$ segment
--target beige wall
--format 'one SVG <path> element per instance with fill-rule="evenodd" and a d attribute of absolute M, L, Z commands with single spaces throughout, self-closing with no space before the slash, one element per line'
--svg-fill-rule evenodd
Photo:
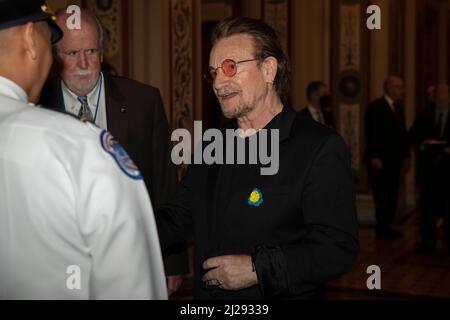
<path fill-rule="evenodd" d="M 405 98 L 405 103 L 406 111 L 405 109 L 407 127 L 410 128 L 415 118 L 415 113 L 416 87 L 415 83 L 416 51 L 416 0 L 407 0 L 408 2 L 405 8 L 405 89 L 406 93 Z M 407 197 L 406 201 L 409 206 L 415 204 L 415 197 L 414 168 L 412 168 L 410 173 L 406 178 L 406 191 Z"/>
<path fill-rule="evenodd" d="M 169 24 L 170 14 L 170 2 L 166 0 L 130 0 L 129 21 L 130 34 L 129 41 L 129 63 L 130 77 L 142 82 L 159 88 L 169 117 L 170 117 L 170 109 L 169 105 L 170 101 L 170 28 Z"/>
<path fill-rule="evenodd" d="M 265 1 L 263 0 L 241 0 L 240 4 L 242 12 L 242 15 L 252 18 L 259 19 L 262 17 L 262 1 Z"/>
<path fill-rule="evenodd" d="M 405 78 L 405 88 L 406 94 L 405 101 L 407 126 L 410 127 L 414 121 L 415 115 L 416 86 L 415 84 L 416 50 L 416 0 L 408 0 L 408 3 L 405 7 Z"/>
<path fill-rule="evenodd" d="M 371 101 L 383 95 L 383 83 L 389 72 L 389 0 L 374 0 L 370 3 L 380 6 L 381 12 L 382 27 L 381 30 L 372 30 L 369 32 L 370 42 L 370 77 L 369 81 L 370 85 L 369 92 L 369 100 Z"/>
<path fill-rule="evenodd" d="M 447 76 L 448 54 L 448 10 L 450 6 L 450 1 L 446 2 L 447 1 L 441 1 L 439 5 L 440 5 L 439 12 L 439 58 L 438 56 L 439 66 L 438 81 L 441 83 L 446 83 L 448 78 Z"/>
<path fill-rule="evenodd" d="M 292 103 L 294 108 L 299 110 L 306 106 L 306 87 L 309 82 L 316 80 L 324 81 L 325 83 L 330 84 L 330 58 L 329 54 L 330 42 L 330 2 L 327 0 L 296 0 L 291 2 L 291 52 L 292 74 Z"/>

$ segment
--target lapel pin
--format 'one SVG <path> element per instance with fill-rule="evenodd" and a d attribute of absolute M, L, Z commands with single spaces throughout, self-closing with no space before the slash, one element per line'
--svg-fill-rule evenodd
<path fill-rule="evenodd" d="M 259 189 L 255 188 L 251 193 L 251 194 L 248 200 L 248 205 L 256 207 L 259 207 L 263 202 L 263 195 L 261 191 Z"/>
<path fill-rule="evenodd" d="M 122 113 L 126 113 L 127 110 L 126 107 L 121 107 L 120 112 Z"/>

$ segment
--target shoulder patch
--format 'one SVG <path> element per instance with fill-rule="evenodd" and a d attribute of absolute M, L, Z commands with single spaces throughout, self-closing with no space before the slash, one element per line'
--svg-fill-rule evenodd
<path fill-rule="evenodd" d="M 100 137 L 100 141 L 103 149 L 114 158 L 120 169 L 129 177 L 135 180 L 142 180 L 143 177 L 139 169 L 133 161 L 129 156 L 125 150 L 114 138 L 107 130 L 102 130 Z"/>

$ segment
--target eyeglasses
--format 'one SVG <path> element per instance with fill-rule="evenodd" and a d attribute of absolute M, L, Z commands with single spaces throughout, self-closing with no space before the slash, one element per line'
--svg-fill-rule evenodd
<path fill-rule="evenodd" d="M 235 76 L 237 72 L 237 65 L 242 63 L 254 61 L 258 60 L 259 59 L 254 59 L 244 60 L 236 62 L 236 61 L 229 59 L 227 59 L 222 62 L 221 66 L 220 66 L 216 68 L 210 66 L 208 69 L 208 73 L 205 74 L 204 77 L 206 81 L 212 84 L 214 83 L 217 76 L 217 73 L 218 69 L 222 69 L 224 74 L 228 77 L 230 78 Z"/>

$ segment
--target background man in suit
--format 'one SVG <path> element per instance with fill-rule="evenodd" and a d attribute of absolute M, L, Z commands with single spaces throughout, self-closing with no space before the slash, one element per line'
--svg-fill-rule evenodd
<path fill-rule="evenodd" d="M 160 208 L 157 214 L 157 221 L 162 247 L 167 248 L 192 236 L 195 242 L 195 299 L 316 299 L 324 297 L 325 284 L 351 269 L 359 251 L 355 202 L 349 153 L 341 137 L 334 131 L 296 113 L 282 102 L 287 95 L 289 80 L 289 63 L 279 44 L 275 31 L 261 20 L 237 17 L 226 19 L 217 25 L 213 32 L 212 47 L 208 77 L 221 106 L 224 116 L 234 120 L 228 129 L 254 130 L 256 139 L 260 138 L 260 129 L 279 131 L 279 141 L 272 140 L 266 143 L 279 143 L 279 169 L 277 175 L 261 176 L 262 163 L 249 164 L 250 155 L 246 155 L 246 164 L 205 164 L 191 165 L 172 202 Z M 245 150 L 250 150 L 250 138 L 235 137 L 245 144 Z M 234 139 L 234 156 L 238 147 Z"/>
<path fill-rule="evenodd" d="M 450 137 L 450 129 L 449 106 L 450 102 L 449 89 L 448 85 L 441 84 L 435 87 L 435 108 L 424 113 L 418 116 L 410 132 L 411 137 L 413 142 L 418 149 L 418 174 L 417 178 L 420 189 L 421 199 L 421 211 L 422 215 L 421 224 L 421 234 L 422 242 L 419 248 L 419 253 L 435 252 L 437 239 L 436 228 L 436 224 L 438 217 L 443 216 L 447 247 L 450 253 L 450 223 L 449 219 L 450 203 L 448 190 L 450 190 L 450 156 L 448 152 Z"/>
<path fill-rule="evenodd" d="M 324 125 L 334 128 L 334 122 L 333 118 L 332 113 L 329 109 L 331 105 L 331 99 L 329 95 L 329 90 L 326 84 L 322 82 L 318 81 L 313 81 L 307 86 L 306 93 L 308 102 L 308 106 L 301 111 L 300 113 Z M 325 106 L 328 110 L 323 110 Z"/>
<path fill-rule="evenodd" d="M 427 103 L 426 107 L 427 111 L 429 111 L 435 108 L 435 104 L 436 86 L 434 85 L 430 85 L 427 89 Z"/>
<path fill-rule="evenodd" d="M 399 77 L 393 76 L 389 76 L 384 85 L 384 96 L 374 101 L 368 106 L 365 117 L 365 134 L 366 144 L 365 159 L 368 165 L 369 175 L 375 203 L 376 217 L 376 232 L 378 237 L 385 239 L 394 239 L 399 237 L 400 233 L 393 231 L 391 227 L 397 207 L 397 202 L 402 166 L 405 171 L 409 170 L 409 158 L 410 156 L 403 108 L 400 103 L 403 99 L 404 89 L 403 81 Z"/>
<path fill-rule="evenodd" d="M 171 147 L 168 123 L 166 118 L 162 101 L 158 89 L 125 78 L 109 76 L 101 72 L 101 64 L 103 60 L 103 30 L 100 22 L 93 14 L 86 10 L 81 10 L 81 29 L 68 30 L 66 23 L 69 15 L 65 9 L 58 11 L 56 22 L 64 32 L 64 37 L 55 48 L 56 59 L 59 63 L 60 73 L 59 77 L 48 82 L 42 96 L 42 103 L 72 114 L 84 121 L 92 122 L 104 129 L 108 129 L 125 148 L 142 172 L 153 206 L 157 207 L 169 199 L 176 186 L 176 172 L 170 158 Z M 177 253 L 166 258 L 165 263 L 168 284 L 169 295 L 180 287 L 182 279 L 180 275 L 187 273 L 187 256 L 185 248 L 176 248 Z"/>

